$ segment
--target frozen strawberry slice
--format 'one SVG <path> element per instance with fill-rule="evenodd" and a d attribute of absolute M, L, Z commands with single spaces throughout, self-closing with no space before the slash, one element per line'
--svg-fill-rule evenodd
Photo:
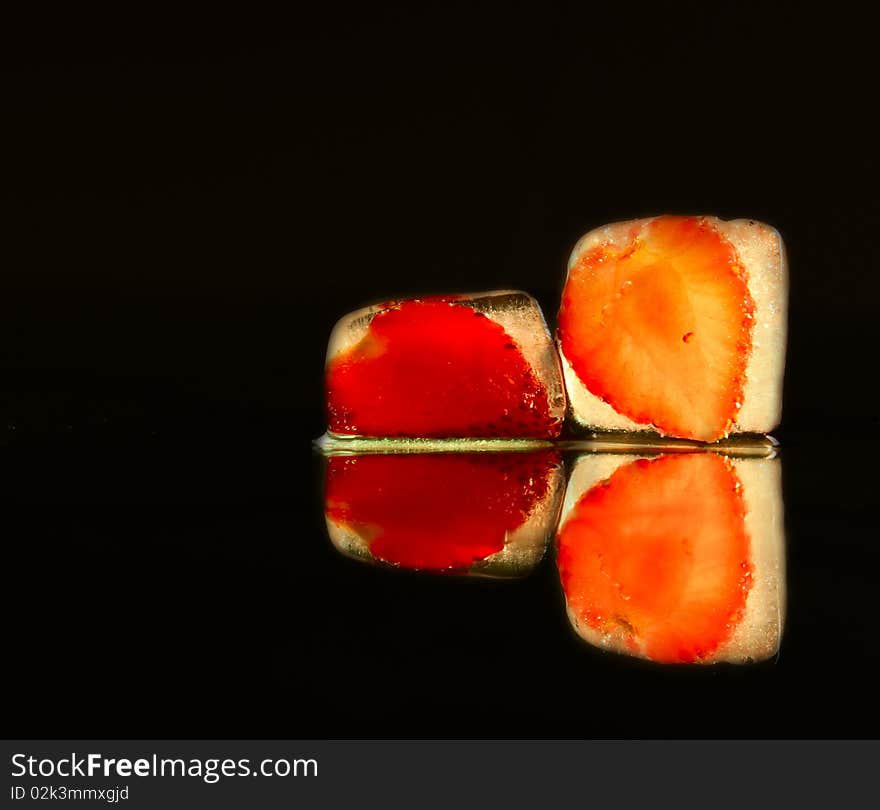
<path fill-rule="evenodd" d="M 664 663 L 704 662 L 731 639 L 744 615 L 752 580 L 753 568 L 742 488 L 730 460 L 709 453 L 634 460 L 617 468 L 609 478 L 600 481 L 583 494 L 571 509 L 558 534 L 558 568 L 570 615 L 582 634 L 604 645 Z M 768 631 L 778 633 L 778 613 L 776 625 L 768 624 Z"/>
<path fill-rule="evenodd" d="M 583 239 L 573 254 L 559 315 L 559 346 L 566 362 L 569 393 L 576 421 L 598 428 L 629 429 L 652 427 L 664 435 L 714 442 L 736 430 L 770 430 L 778 419 L 776 400 L 781 388 L 781 354 L 784 347 L 784 258 L 777 232 L 758 223 L 724 223 L 713 218 L 666 216 L 600 228 Z M 752 358 L 752 333 L 757 309 L 748 285 L 751 274 L 765 278 L 759 312 L 765 332 L 760 357 Z M 736 424 L 748 393 L 750 400 L 744 426 Z M 762 390 L 747 389 L 747 377 L 753 373 Z"/>
<path fill-rule="evenodd" d="M 564 477 L 558 452 L 546 451 L 531 453 L 367 455 L 329 458 L 325 486 L 325 513 L 332 542 L 342 552 L 356 557 L 416 570 L 439 571 L 455 570 L 494 575 L 521 575 L 538 562 L 553 530 Z"/>
<path fill-rule="evenodd" d="M 564 396 L 558 362 L 550 335 L 536 302 L 524 293 L 501 293 L 466 297 L 418 299 L 390 303 L 352 314 L 338 323 L 331 340 L 326 373 L 329 431 L 336 434 L 381 437 L 520 437 L 545 438 L 559 435 L 564 414 Z"/>

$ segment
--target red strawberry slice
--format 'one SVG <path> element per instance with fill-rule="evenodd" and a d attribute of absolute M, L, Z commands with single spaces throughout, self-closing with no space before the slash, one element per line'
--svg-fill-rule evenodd
<path fill-rule="evenodd" d="M 636 460 L 617 469 L 610 478 L 594 486 L 579 500 L 558 534 L 558 569 L 570 612 L 580 621 L 617 646 L 659 662 L 682 663 L 704 660 L 728 640 L 742 617 L 751 583 L 750 544 L 744 521 L 745 509 L 739 481 L 729 461 L 713 454 L 695 454 Z"/>
<path fill-rule="evenodd" d="M 652 425 L 663 434 L 713 442 L 727 435 L 741 406 L 746 365 L 751 347 L 751 329 L 754 308 L 742 266 L 732 245 L 704 218 L 665 216 L 635 224 L 627 244 L 604 244 L 585 252 L 569 271 L 559 315 L 559 337 L 563 353 L 587 389 L 638 424 Z"/>
<path fill-rule="evenodd" d="M 509 535 L 522 525 L 548 494 L 551 478 L 560 460 L 557 452 L 489 454 L 368 455 L 348 458 L 337 457 L 329 459 L 325 488 L 325 511 L 329 519 L 352 530 L 367 542 L 371 555 L 380 560 L 409 569 L 438 571 L 467 568 L 503 549 Z"/>
<path fill-rule="evenodd" d="M 548 391 L 504 328 L 482 313 L 454 300 L 432 300 L 403 301 L 376 315 L 362 341 L 331 360 L 327 368 L 327 393 L 329 428 L 332 433 L 387 437 L 521 437 L 544 438 L 559 435 L 562 418 L 551 414 Z"/>

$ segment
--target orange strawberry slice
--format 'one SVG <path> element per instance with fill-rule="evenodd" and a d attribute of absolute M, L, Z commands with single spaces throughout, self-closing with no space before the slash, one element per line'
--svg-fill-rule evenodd
<path fill-rule="evenodd" d="M 559 315 L 559 337 L 563 353 L 586 388 L 636 423 L 652 425 L 663 434 L 713 442 L 727 435 L 741 406 L 746 365 L 751 348 L 751 329 L 754 308 L 742 266 L 732 245 L 705 218 L 664 216 L 634 224 L 627 244 L 603 244 L 585 252 L 569 271 Z"/>
<path fill-rule="evenodd" d="M 558 534 L 558 569 L 569 609 L 573 616 L 614 647 L 664 663 L 701 662 L 727 641 L 743 616 L 752 578 L 749 541 L 744 522 L 745 509 L 739 481 L 729 461 L 713 454 L 695 454 L 636 460 L 623 466 L 580 498 Z"/>

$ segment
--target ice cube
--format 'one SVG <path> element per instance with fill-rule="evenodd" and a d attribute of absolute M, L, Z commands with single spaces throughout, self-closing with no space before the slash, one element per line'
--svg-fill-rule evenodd
<path fill-rule="evenodd" d="M 326 387 L 329 434 L 339 436 L 454 438 L 458 437 L 550 438 L 560 434 L 565 412 L 565 397 L 558 355 L 539 306 L 529 294 L 516 291 L 497 291 L 470 295 L 442 296 L 393 301 L 362 309 L 340 319 L 330 337 L 326 367 Z"/>
<path fill-rule="evenodd" d="M 344 555 L 381 566 L 492 577 L 522 577 L 538 564 L 555 529 L 565 481 L 560 455 L 556 450 L 510 453 L 371 454 L 330 457 L 327 462 L 325 485 L 325 517 L 331 543 Z"/>
<path fill-rule="evenodd" d="M 566 492 L 557 537 L 557 562 L 570 622 L 578 635 L 593 646 L 664 663 L 751 663 L 772 657 L 780 647 L 785 601 L 784 531 L 779 459 L 726 457 L 711 452 L 653 456 L 583 454 L 575 462 Z"/>
<path fill-rule="evenodd" d="M 787 321 L 787 263 L 782 239 L 776 229 L 754 220 L 723 221 L 713 217 L 681 217 L 663 216 L 612 224 L 590 231 L 573 247 L 559 317 L 558 339 L 571 415 L 577 425 L 592 430 L 645 431 L 703 441 L 715 441 L 732 433 L 768 433 L 780 422 Z"/>

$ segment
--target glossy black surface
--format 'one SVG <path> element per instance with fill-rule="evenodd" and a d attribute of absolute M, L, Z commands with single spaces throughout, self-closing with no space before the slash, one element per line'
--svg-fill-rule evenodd
<path fill-rule="evenodd" d="M 878 214 L 870 27 L 838 13 L 698 6 L 649 12 L 510 9 L 318 13 L 222 38 L 203 28 L 60 36 L 14 47 L 5 73 L 4 292 L 0 299 L 0 468 L 3 515 L 4 727 L 7 736 L 204 737 L 393 736 L 876 736 L 878 655 L 877 391 Z M 605 222 L 664 211 L 755 217 L 777 225 L 788 243 L 792 272 L 791 335 L 782 441 L 788 533 L 788 625 L 778 661 L 746 669 L 669 669 L 601 654 L 578 641 L 568 628 L 551 558 L 523 583 L 485 583 L 379 572 L 338 556 L 324 536 L 313 438 L 323 431 L 321 375 L 326 338 L 336 317 L 387 295 L 518 287 L 534 292 L 552 321 L 568 250 L 581 232 Z"/>

